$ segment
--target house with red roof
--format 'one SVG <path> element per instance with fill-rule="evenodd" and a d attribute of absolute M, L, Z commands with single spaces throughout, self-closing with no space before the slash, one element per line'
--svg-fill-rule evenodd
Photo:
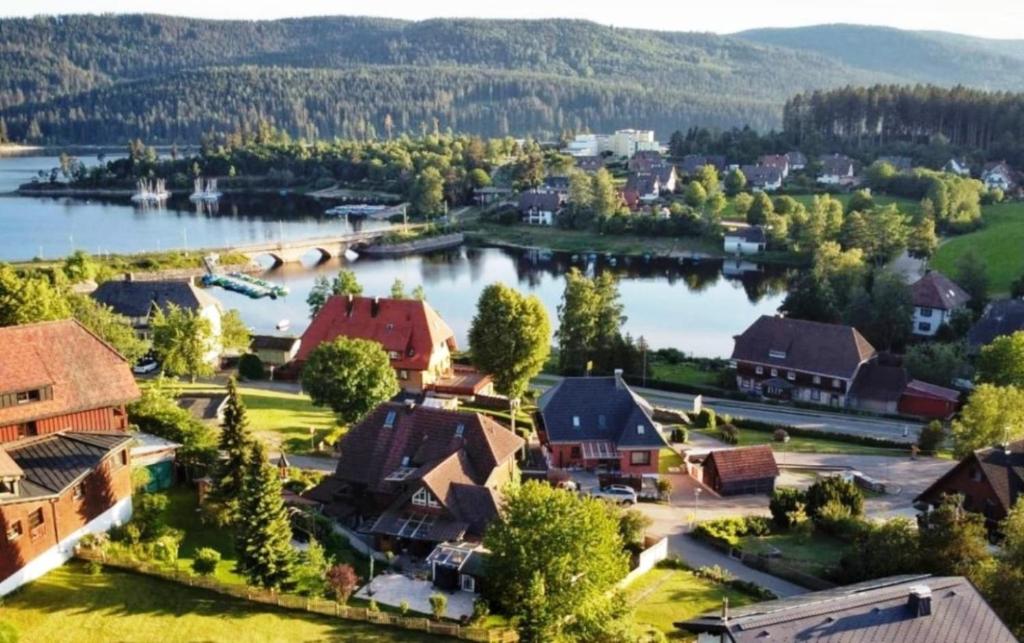
<path fill-rule="evenodd" d="M 455 375 L 451 355 L 457 348 L 454 332 L 428 303 L 420 300 L 346 296 L 332 296 L 323 306 L 304 333 L 294 363 L 299 371 L 311 352 L 324 342 L 330 342 L 340 337 L 364 339 L 379 343 L 388 354 L 403 390 L 415 393 L 427 391 L 437 384 L 447 382 Z M 475 388 L 489 384 L 478 377 L 464 393 L 473 394 Z"/>
<path fill-rule="evenodd" d="M 126 404 L 139 398 L 140 394 L 129 365 L 115 349 L 73 319 L 0 328 L 0 443 L 33 436 L 51 434 L 63 431 L 101 431 L 118 432 L 127 430 Z"/>
<path fill-rule="evenodd" d="M 425 556 L 440 542 L 480 541 L 487 526 L 498 516 L 504 487 L 519 480 L 516 456 L 525 444 L 524 440 L 488 417 L 478 413 L 461 412 L 393 402 L 382 404 L 346 434 L 339 444 L 340 458 L 336 471 L 304 496 L 321 504 L 325 514 L 349 526 L 373 535 L 377 550 L 406 551 Z"/>

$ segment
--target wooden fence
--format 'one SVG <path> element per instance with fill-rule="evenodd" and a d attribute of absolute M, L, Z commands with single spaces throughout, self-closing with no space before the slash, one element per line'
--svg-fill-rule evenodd
<path fill-rule="evenodd" d="M 160 565 L 147 562 L 112 558 L 100 551 L 80 548 L 75 553 L 79 559 L 99 562 L 107 566 L 131 571 L 257 603 L 326 616 L 442 635 L 464 640 L 485 643 L 515 643 L 520 639 L 514 630 L 465 626 L 457 623 L 436 621 L 429 618 L 406 616 L 359 607 L 349 606 L 321 598 L 306 597 L 270 590 L 223 583 L 213 578 L 200 576 L 185 571 L 168 569 Z"/>

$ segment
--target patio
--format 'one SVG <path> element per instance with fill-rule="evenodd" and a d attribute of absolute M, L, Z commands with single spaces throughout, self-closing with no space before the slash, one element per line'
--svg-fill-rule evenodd
<path fill-rule="evenodd" d="M 372 582 L 362 587 L 355 595 L 358 598 L 375 601 L 380 604 L 398 608 L 403 601 L 407 602 L 411 611 L 427 614 L 432 614 L 429 599 L 431 595 L 440 593 L 448 597 L 447 610 L 444 617 L 457 620 L 472 615 L 476 594 L 462 591 L 448 592 L 435 587 L 430 581 L 413 579 L 401 574 L 383 574 L 374 578 Z"/>

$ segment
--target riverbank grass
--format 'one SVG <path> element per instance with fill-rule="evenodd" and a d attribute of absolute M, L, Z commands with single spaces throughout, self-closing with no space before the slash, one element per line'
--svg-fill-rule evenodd
<path fill-rule="evenodd" d="M 722 255 L 721 243 L 717 240 L 700 237 L 646 237 L 634 235 L 606 235 L 591 231 L 566 230 L 551 226 L 531 226 L 523 224 L 505 225 L 478 223 L 467 229 L 466 233 L 472 240 L 482 243 L 506 244 L 526 248 L 541 248 L 559 252 L 583 253 L 588 252 L 639 255 L 669 256 L 695 253 L 713 256 Z"/>
<path fill-rule="evenodd" d="M 961 257 L 971 250 L 977 253 L 986 266 L 992 294 L 1005 294 L 1009 292 L 1011 283 L 1024 275 L 1024 202 L 1015 202 L 986 206 L 983 210 L 984 227 L 973 232 L 944 240 L 931 262 L 931 267 L 951 277 L 957 273 L 957 264 Z"/>
<path fill-rule="evenodd" d="M 107 568 L 99 575 L 90 575 L 82 563 L 69 563 L 5 598 L 1 617 L 18 631 L 20 643 L 46 643 L 57 640 L 67 643 L 99 643 L 103 641 L 160 641 L 164 643 L 183 643 L 193 641 L 237 641 L 256 642 L 337 640 L 370 643 L 440 643 L 454 639 L 256 605 L 246 601 L 159 579 Z"/>
<path fill-rule="evenodd" d="M 814 437 L 790 436 L 790 440 L 785 443 L 775 441 L 771 432 L 746 429 L 742 428 L 742 420 L 737 420 L 739 441 L 737 446 L 747 446 L 767 444 L 777 453 L 791 452 L 796 453 L 840 454 L 851 455 L 868 455 L 898 457 L 909 457 L 909 446 L 905 449 L 889 448 L 863 445 L 829 439 L 825 437 L 820 438 Z M 718 432 L 705 429 L 692 429 L 693 433 L 720 440 Z"/>

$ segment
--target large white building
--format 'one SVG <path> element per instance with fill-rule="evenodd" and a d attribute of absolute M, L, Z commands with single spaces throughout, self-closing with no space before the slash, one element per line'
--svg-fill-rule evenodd
<path fill-rule="evenodd" d="M 574 157 L 599 156 L 602 152 L 610 150 L 609 136 L 596 134 L 577 134 L 573 141 L 569 142 L 566 148 L 566 152 Z"/>
<path fill-rule="evenodd" d="M 654 139 L 654 130 L 645 130 L 625 129 L 616 131 L 613 135 L 595 134 L 578 134 L 566 147 L 566 152 L 575 157 L 598 156 L 606 152 L 610 152 L 616 157 L 631 158 L 637 151 L 660 151 L 660 144 Z"/>

